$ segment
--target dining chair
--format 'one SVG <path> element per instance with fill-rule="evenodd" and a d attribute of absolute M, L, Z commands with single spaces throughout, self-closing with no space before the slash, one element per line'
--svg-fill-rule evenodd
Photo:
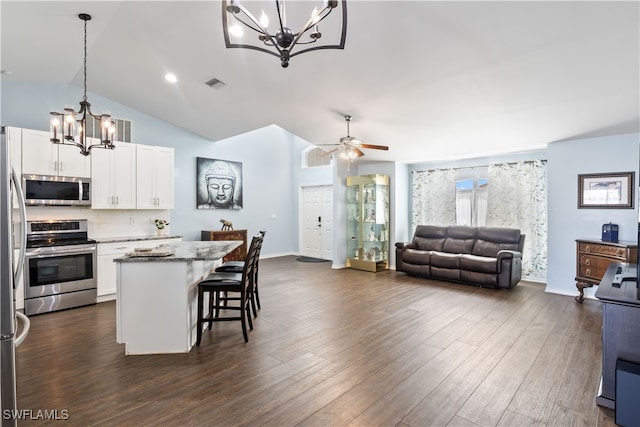
<path fill-rule="evenodd" d="M 212 329 L 212 323 L 227 321 L 240 321 L 245 342 L 248 342 L 247 325 L 253 331 L 253 324 L 251 318 L 251 300 L 249 296 L 253 293 L 254 271 L 256 265 L 258 244 L 261 240 L 260 236 L 253 236 L 249 250 L 241 273 L 219 272 L 214 272 L 198 283 L 197 334 L 196 346 L 200 346 L 202 335 L 203 324 L 208 322 L 208 330 Z M 221 292 L 237 294 L 235 300 L 239 301 L 239 305 L 222 305 L 228 302 L 221 299 Z M 239 311 L 238 316 L 221 316 L 221 310 Z M 208 295 L 208 312 L 205 317 L 203 307 L 206 292 Z"/>

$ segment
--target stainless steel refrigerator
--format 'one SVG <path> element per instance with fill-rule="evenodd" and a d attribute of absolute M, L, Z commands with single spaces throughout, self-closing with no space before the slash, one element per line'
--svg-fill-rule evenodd
<path fill-rule="evenodd" d="M 0 139 L 0 320 L 0 419 L 2 427 L 9 426 L 15 426 L 19 417 L 16 395 L 15 349 L 24 339 L 28 333 L 29 327 L 29 321 L 27 317 L 15 310 L 15 289 L 19 280 L 24 267 L 24 253 L 26 242 L 26 212 L 19 179 L 11 166 L 9 143 L 5 127 L 1 127 Z M 18 328 L 17 318 L 23 323 L 22 327 Z M 14 257 L 14 251 L 19 254 Z"/>

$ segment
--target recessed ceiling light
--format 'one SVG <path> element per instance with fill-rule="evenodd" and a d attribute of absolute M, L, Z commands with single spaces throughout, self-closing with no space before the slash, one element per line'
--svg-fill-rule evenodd
<path fill-rule="evenodd" d="M 171 73 L 169 73 L 165 75 L 165 79 L 170 82 L 172 83 L 176 83 L 177 82 L 177 78 L 175 74 Z"/>

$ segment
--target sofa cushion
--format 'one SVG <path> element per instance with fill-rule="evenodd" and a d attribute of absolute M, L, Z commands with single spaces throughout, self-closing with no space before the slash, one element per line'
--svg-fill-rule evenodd
<path fill-rule="evenodd" d="M 446 237 L 446 227 L 429 225 L 417 225 L 415 232 L 415 237 L 438 238 L 442 238 Z"/>
<path fill-rule="evenodd" d="M 415 237 L 413 242 L 420 250 L 427 251 L 434 250 L 438 251 L 442 250 L 443 243 L 445 238 L 440 239 L 436 239 L 420 237 Z"/>
<path fill-rule="evenodd" d="M 413 242 L 420 250 L 432 250 L 441 251 L 446 234 L 446 228 L 444 227 L 423 225 L 418 225 L 415 232 Z"/>
<path fill-rule="evenodd" d="M 432 251 L 430 257 L 430 264 L 436 267 L 452 269 L 459 269 L 459 264 L 460 254 L 456 253 L 455 254 L 442 252 Z"/>
<path fill-rule="evenodd" d="M 477 235 L 477 240 L 471 252 L 473 255 L 493 257 L 497 256 L 498 251 L 503 250 L 516 250 L 517 252 L 521 237 L 520 230 L 516 229 L 512 229 L 495 227 L 479 227 Z"/>
<path fill-rule="evenodd" d="M 506 243 L 498 242 L 494 242 L 483 240 L 477 240 L 471 252 L 474 255 L 490 257 L 497 257 L 498 252 L 502 250 L 517 250 L 517 244 Z"/>
<path fill-rule="evenodd" d="M 443 245 L 442 251 L 449 253 L 454 253 L 458 254 L 471 253 L 474 245 L 475 241 L 474 239 L 468 239 L 466 240 L 462 239 L 446 238 Z"/>
<path fill-rule="evenodd" d="M 483 240 L 498 242 L 515 244 L 516 246 L 520 243 L 521 233 L 519 229 L 506 228 L 494 227 L 478 227 L 477 232 L 477 238 Z"/>
<path fill-rule="evenodd" d="M 465 254 L 460 257 L 460 268 L 463 270 L 475 272 L 494 274 L 498 274 L 497 265 L 497 259 L 492 257 L 487 257 Z"/>
<path fill-rule="evenodd" d="M 471 253 L 475 240 L 477 232 L 477 227 L 461 226 L 449 226 L 447 229 L 447 237 L 444 242 L 442 251 L 450 253 L 456 253 L 460 254 L 467 253 Z"/>
<path fill-rule="evenodd" d="M 403 263 L 403 271 L 409 274 L 420 276 L 429 277 L 430 275 L 430 266 L 427 264 L 417 264 Z"/>
<path fill-rule="evenodd" d="M 413 249 L 405 249 L 402 254 L 402 261 L 407 263 L 416 264 L 421 264 L 428 265 L 430 261 L 429 254 L 431 253 L 428 251 Z"/>

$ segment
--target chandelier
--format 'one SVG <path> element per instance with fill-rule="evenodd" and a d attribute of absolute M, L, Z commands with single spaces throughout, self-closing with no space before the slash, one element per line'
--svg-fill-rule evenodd
<path fill-rule="evenodd" d="M 91 15 L 82 13 L 77 16 L 84 21 L 84 94 L 83 99 L 80 103 L 80 110 L 77 112 L 70 107 L 64 107 L 64 113 L 55 112 L 55 111 L 50 112 L 50 125 L 52 136 L 49 140 L 55 144 L 70 145 L 75 146 L 79 148 L 82 155 L 88 156 L 91 149 L 95 148 L 114 149 L 113 140 L 115 132 L 115 121 L 111 118 L 110 114 L 105 114 L 97 115 L 92 113 L 90 104 L 87 99 L 87 21 L 92 19 Z M 93 144 L 88 144 L 87 137 L 87 116 L 99 123 L 100 127 L 99 143 Z"/>
<path fill-rule="evenodd" d="M 323 36 L 319 29 L 319 23 L 338 7 L 339 0 L 324 0 L 320 10 L 316 7 L 312 11 L 310 17 L 299 31 L 295 32 L 288 26 L 287 21 L 285 0 L 275 0 L 278 21 L 274 34 L 268 30 L 269 20 L 267 15 L 263 10 L 259 20 L 237 0 L 224 0 L 222 5 L 223 31 L 227 48 L 243 48 L 261 51 L 279 57 L 283 68 L 288 67 L 290 58 L 299 54 L 315 50 L 326 49 L 343 49 L 345 44 L 347 19 L 346 10 L 346 0 L 341 0 L 342 17 L 340 43 L 336 45 L 327 44 L 323 45 L 318 44 L 311 47 L 293 52 L 296 46 L 316 43 Z M 259 34 L 254 44 L 236 44 L 231 42 L 230 35 L 241 37 L 243 26 Z M 242 25 L 229 26 L 229 16 Z M 296 2 L 298 6 L 308 4 L 308 2 Z"/>

